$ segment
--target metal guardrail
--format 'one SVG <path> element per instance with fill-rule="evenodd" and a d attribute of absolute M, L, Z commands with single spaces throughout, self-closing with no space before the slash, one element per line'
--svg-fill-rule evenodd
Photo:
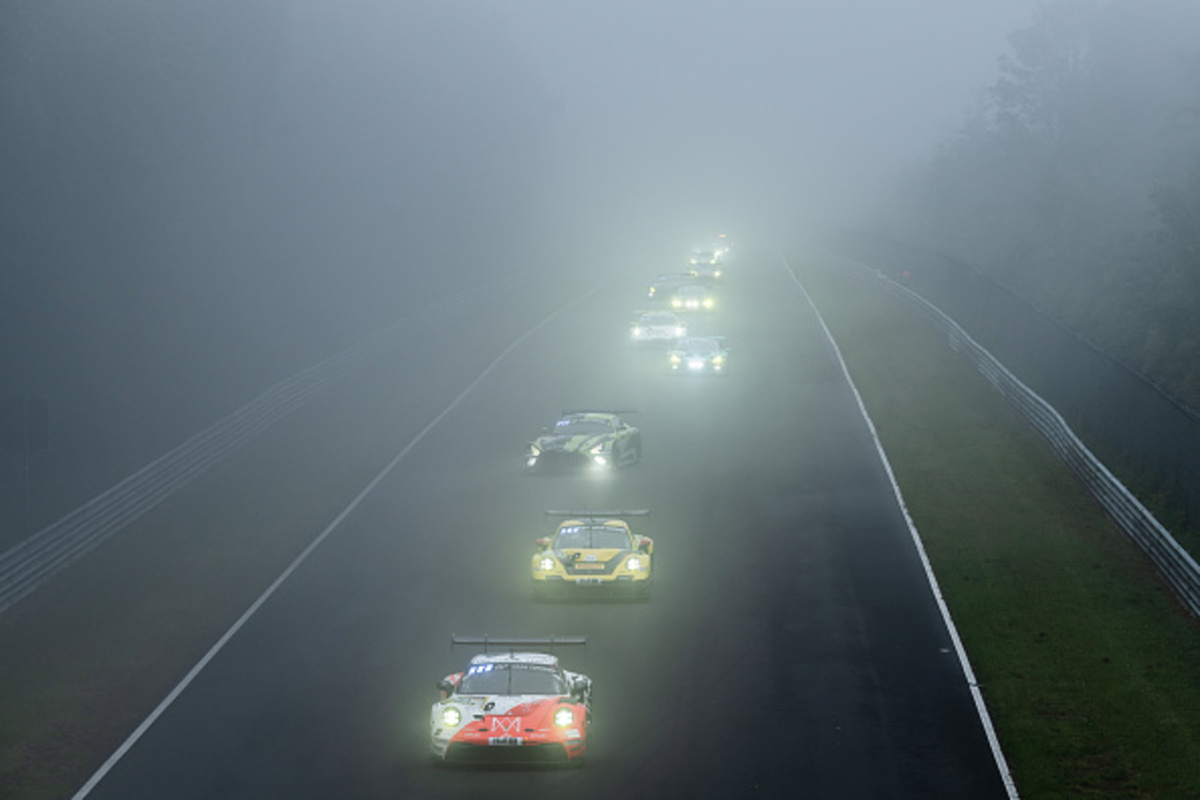
<path fill-rule="evenodd" d="M 175 491 L 210 468 L 275 423 L 300 408 L 332 384 L 410 338 L 412 325 L 427 327 L 452 309 L 455 302 L 495 287 L 488 286 L 462 292 L 426 308 L 412 318 L 404 319 L 276 384 L 243 407 L 189 439 L 57 521 L 0 555 L 0 613 L 11 607 L 72 562 L 81 557 L 164 501 Z M 523 273 L 498 278 L 497 284 L 525 277 Z"/>
<path fill-rule="evenodd" d="M 0 555 L 0 612 L 6 610 L 71 562 L 80 557 L 158 505 L 179 488 L 207 470 L 279 420 L 299 408 L 329 386 L 383 352 L 389 338 L 386 331 L 322 361 L 281 382 L 219 422 L 207 428 L 49 526 Z"/>
<path fill-rule="evenodd" d="M 1114 521 L 1148 557 L 1179 599 L 1193 615 L 1200 616 L 1200 566 L 1142 504 L 1090 451 L 1075 434 L 1057 410 L 1019 380 L 950 317 L 918 294 L 867 265 L 839 256 L 838 261 L 850 266 L 863 277 L 873 279 L 877 285 L 910 305 L 944 334 L 950 347 L 968 359 L 975 367 L 1047 440 L 1058 456 L 1096 498 Z"/>

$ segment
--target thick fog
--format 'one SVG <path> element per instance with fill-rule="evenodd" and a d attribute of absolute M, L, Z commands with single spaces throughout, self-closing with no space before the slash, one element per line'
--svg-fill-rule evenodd
<path fill-rule="evenodd" d="M 1034 2 L 953 3 L 949 0 L 826 2 L 665 2 L 649 4 L 623 0 L 588 14 L 569 4 L 519 5 L 512 12 L 516 41 L 544 74 L 560 108 L 554 152 L 565 193 L 583 190 L 578 224 L 608 230 L 613 239 L 635 230 L 641 247 L 660 238 L 675 241 L 726 228 L 752 238 L 785 240 L 806 227 L 855 218 L 904 163 L 922 156 L 958 122 L 976 92 L 992 78 L 1008 32 L 1028 20 Z"/>
<path fill-rule="evenodd" d="M 429 300 L 526 265 L 584 271 L 636 260 L 652 270 L 694 241 L 723 229 L 744 242 L 780 243 L 820 225 L 853 222 L 906 164 L 921 157 L 960 121 L 974 94 L 992 78 L 1008 32 L 1030 19 L 1031 2 L 674 2 L 585 4 L 528 2 L 391 3 L 253 2 L 185 4 L 56 1 L 7 3 L 0 18 L 0 263 L 2 267 L 0 394 L 50 397 L 55 447 L 33 463 L 46 479 L 33 497 L 37 522 L 85 499 L 264 388 Z M 14 460 L 5 455 L 5 493 L 12 498 Z"/>

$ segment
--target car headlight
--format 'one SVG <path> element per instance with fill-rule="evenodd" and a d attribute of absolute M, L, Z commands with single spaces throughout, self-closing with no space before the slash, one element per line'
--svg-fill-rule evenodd
<path fill-rule="evenodd" d="M 676 337 L 681 338 L 686 335 L 686 330 L 683 326 L 679 326 L 674 329 L 674 333 Z"/>
<path fill-rule="evenodd" d="M 673 298 L 671 302 L 672 307 L 679 308 L 683 306 L 683 301 L 679 298 Z"/>
<path fill-rule="evenodd" d="M 634 327 L 632 330 L 632 336 L 635 338 L 640 338 L 643 334 L 643 330 L 639 327 Z"/>
<path fill-rule="evenodd" d="M 630 570 L 639 571 L 645 568 L 641 558 L 638 556 L 630 556 L 626 562 L 626 567 Z"/>
<path fill-rule="evenodd" d="M 553 571 L 556 565 L 556 562 L 554 558 L 549 556 L 544 556 L 539 562 L 539 569 L 543 571 Z"/>
<path fill-rule="evenodd" d="M 724 363 L 724 359 L 723 356 L 716 356 L 712 359 L 712 363 L 716 365 L 720 365 Z"/>
<path fill-rule="evenodd" d="M 574 713 L 572 709 L 567 707 L 559 707 L 554 714 L 554 724 L 559 727 L 565 728 L 570 726 L 574 721 Z"/>
<path fill-rule="evenodd" d="M 713 298 L 706 298 L 702 301 L 705 308 L 712 308 L 714 304 Z"/>
<path fill-rule="evenodd" d="M 714 273 L 714 277 L 719 278 L 722 276 L 722 271 L 719 269 L 715 269 L 713 275 Z"/>
<path fill-rule="evenodd" d="M 673 353 L 670 357 L 670 363 L 678 365 L 682 360 L 680 356 Z"/>
<path fill-rule="evenodd" d="M 441 717 L 442 724 L 446 727 L 457 727 L 461 722 L 462 716 L 461 712 L 458 708 L 451 706 L 443 709 Z"/>

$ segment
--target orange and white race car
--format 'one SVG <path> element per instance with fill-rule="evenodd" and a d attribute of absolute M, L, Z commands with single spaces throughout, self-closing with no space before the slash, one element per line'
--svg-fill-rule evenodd
<path fill-rule="evenodd" d="M 616 511 L 546 511 L 547 516 L 567 518 L 558 525 L 552 537 L 536 539 L 537 552 L 532 557 L 531 572 L 534 600 L 543 600 L 565 596 L 568 591 L 579 597 L 605 596 L 638 600 L 649 599 L 653 578 L 653 539 L 633 532 L 625 518 L 648 516 L 648 509 Z"/>
<path fill-rule="evenodd" d="M 465 671 L 446 676 L 437 685 L 443 696 L 431 709 L 431 757 L 435 763 L 514 763 L 582 766 L 586 756 L 588 726 L 591 714 L 591 680 L 585 675 L 562 669 L 555 655 L 531 651 L 486 652 L 488 648 L 556 647 L 587 644 L 585 636 L 512 639 L 454 636 L 452 644 L 482 646 L 485 652 L 472 657 Z"/>

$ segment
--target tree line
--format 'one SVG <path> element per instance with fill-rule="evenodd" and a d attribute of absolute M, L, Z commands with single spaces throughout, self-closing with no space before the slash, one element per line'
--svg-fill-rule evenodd
<path fill-rule="evenodd" d="M 998 60 L 997 79 L 983 90 L 962 124 L 928 158 L 899 181 L 904 201 L 889 222 L 903 236 L 973 264 L 996 282 L 1018 294 L 1193 409 L 1200 409 L 1200 37 L 1200 5 L 1186 0 L 1059 0 L 1039 6 L 1030 24 L 1009 34 L 1009 51 Z"/>

